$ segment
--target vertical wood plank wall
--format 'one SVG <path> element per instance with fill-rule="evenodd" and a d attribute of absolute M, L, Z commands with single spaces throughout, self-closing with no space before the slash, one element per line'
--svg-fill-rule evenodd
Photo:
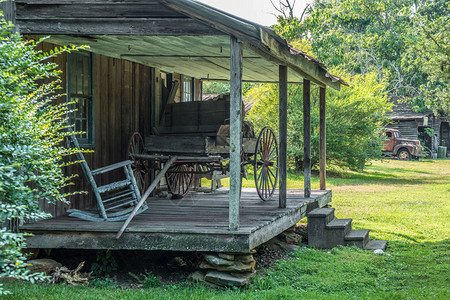
<path fill-rule="evenodd" d="M 133 132 L 140 132 L 143 136 L 151 131 L 151 68 L 146 66 L 120 59 L 116 59 L 100 55 L 93 55 L 94 106 L 95 122 L 95 144 L 94 153 L 84 155 L 91 169 L 97 168 L 127 159 L 126 155 L 129 140 Z M 96 206 L 90 194 L 87 195 L 70 196 L 70 208 L 83 209 Z M 77 190 L 89 191 L 89 187 L 79 168 L 77 165 L 66 168 L 67 174 L 81 174 L 74 180 L 75 186 L 70 188 L 72 191 Z M 52 60 L 57 63 L 62 71 L 61 93 L 66 93 L 66 80 L 67 76 L 66 69 L 67 55 L 62 55 Z M 68 206 L 63 204 L 51 205 L 47 203 L 41 203 L 41 208 L 56 216 L 64 214 Z M 40 50 L 48 51 L 55 46 L 46 42 L 40 45 Z M 114 179 L 110 178 L 100 178 L 104 181 Z M 62 97 L 61 101 L 66 101 L 66 97 Z"/>

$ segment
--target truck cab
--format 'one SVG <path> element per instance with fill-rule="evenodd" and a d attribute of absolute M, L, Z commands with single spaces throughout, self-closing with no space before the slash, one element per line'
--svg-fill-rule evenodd
<path fill-rule="evenodd" d="M 420 145 L 420 141 L 418 140 L 403 139 L 399 131 L 395 129 L 387 129 L 383 132 L 387 138 L 384 143 L 384 147 L 383 151 L 386 156 L 396 156 L 400 160 L 404 160 L 419 159 L 420 157 L 424 157 L 423 151 L 423 147 Z"/>

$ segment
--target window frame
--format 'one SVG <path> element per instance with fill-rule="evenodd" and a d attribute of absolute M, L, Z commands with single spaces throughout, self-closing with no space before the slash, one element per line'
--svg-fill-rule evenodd
<path fill-rule="evenodd" d="M 79 135 L 76 136 L 81 147 L 95 147 L 95 124 L 94 120 L 95 116 L 94 107 L 94 81 L 93 54 L 89 52 L 85 51 L 80 51 L 76 52 L 67 54 L 67 101 L 70 102 L 74 98 L 84 98 L 87 102 L 87 138 L 84 138 Z M 72 60 L 71 60 L 74 55 L 80 55 L 87 56 L 89 60 L 89 65 L 88 67 L 90 80 L 89 83 L 89 93 L 86 95 L 82 95 L 72 94 L 71 88 L 72 80 L 72 70 L 73 72 Z M 74 112 L 69 114 L 69 120 L 70 124 L 74 125 L 74 130 L 81 131 L 75 127 L 75 123 Z M 73 108 L 77 108 L 77 104 L 73 104 L 69 107 Z"/>
<path fill-rule="evenodd" d="M 194 81 L 195 83 L 195 78 L 189 76 L 183 75 L 181 75 L 181 102 L 191 102 L 195 101 L 195 86 Z M 190 88 L 190 99 L 188 100 L 186 100 L 185 96 L 187 95 L 185 91 L 185 82 L 189 82 Z"/>

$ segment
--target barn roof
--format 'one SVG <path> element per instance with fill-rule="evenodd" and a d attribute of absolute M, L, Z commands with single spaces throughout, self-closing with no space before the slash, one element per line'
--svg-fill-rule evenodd
<path fill-rule="evenodd" d="M 433 115 L 433 113 L 431 110 L 427 110 L 423 112 L 415 112 L 411 104 L 401 100 L 401 99 L 396 98 L 392 98 L 391 101 L 394 105 L 392 109 L 392 113 L 389 114 L 389 118 L 393 120 L 409 120 L 422 119 L 425 117 L 429 117 Z"/>
<path fill-rule="evenodd" d="M 299 50 L 290 48 L 286 41 L 269 28 L 232 15 L 202 3 L 188 0 L 16 0 L 16 19 L 20 32 L 24 35 L 40 37 L 46 35 L 51 35 L 49 42 L 62 45 L 72 44 L 79 45 L 89 45 L 92 52 L 118 58 L 121 58 L 158 68 L 167 72 L 175 72 L 202 79 L 217 80 L 230 80 L 230 35 L 237 38 L 244 44 L 243 61 L 243 77 L 244 81 L 267 82 L 278 82 L 278 65 L 287 65 L 289 69 L 289 82 L 301 82 L 303 77 L 321 86 L 329 86 L 338 90 L 345 82 L 338 77 L 330 74 L 321 62 Z"/>

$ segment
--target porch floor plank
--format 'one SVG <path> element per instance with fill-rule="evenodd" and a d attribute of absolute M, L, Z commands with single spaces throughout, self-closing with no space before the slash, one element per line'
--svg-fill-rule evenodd
<path fill-rule="evenodd" d="M 260 201 L 255 189 L 243 189 L 240 204 L 240 228 L 236 231 L 229 231 L 228 226 L 228 194 L 226 190 L 220 190 L 216 193 L 191 192 L 183 199 L 150 198 L 147 202 L 149 209 L 134 218 L 121 238 L 117 241 L 114 237 L 122 225 L 122 222 L 91 222 L 65 216 L 45 220 L 21 226 L 22 231 L 35 234 L 27 239 L 27 247 L 32 248 L 56 248 L 156 250 L 197 251 L 237 252 L 247 252 L 294 225 L 301 219 L 306 216 L 307 212 L 317 207 L 322 207 L 331 201 L 331 190 L 323 191 L 313 190 L 310 198 L 303 198 L 303 190 L 288 190 L 287 197 L 287 207 L 283 209 L 278 209 L 278 194 L 276 193 L 271 201 Z"/>

